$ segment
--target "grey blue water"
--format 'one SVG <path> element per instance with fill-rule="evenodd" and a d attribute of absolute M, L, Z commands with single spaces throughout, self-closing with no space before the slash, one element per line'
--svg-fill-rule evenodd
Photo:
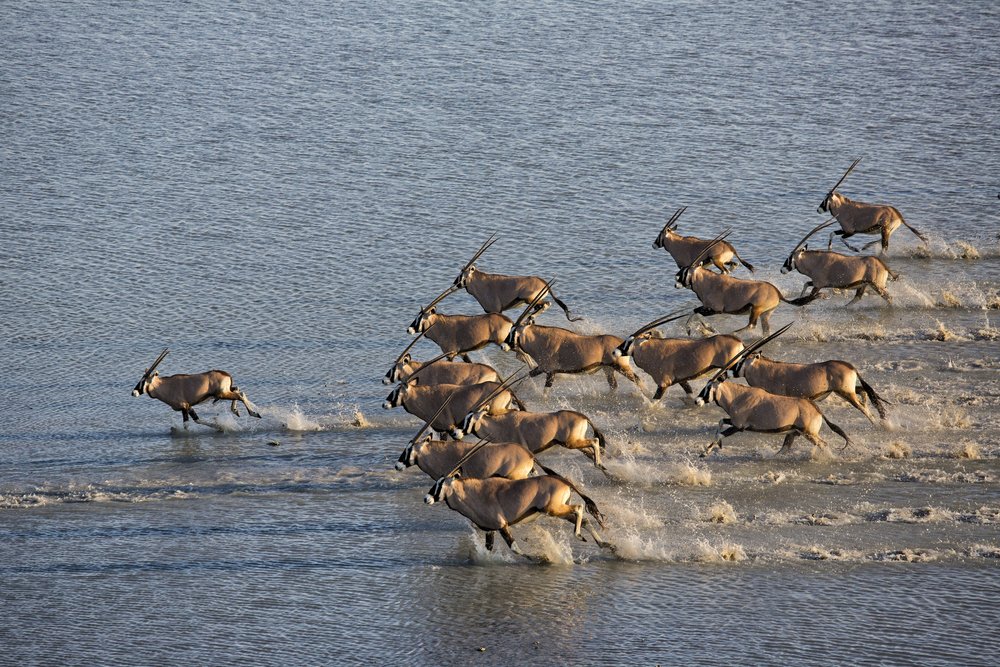
<path fill-rule="evenodd" d="M 1000 90 L 1000 8 L 989 2 L 705 3 L 701 2 L 367 3 L 4 2 L 0 8 L 0 489 L 0 665 L 251 664 L 997 664 L 1000 584 L 1000 273 Z M 609 435 L 607 479 L 578 452 L 546 451 L 543 462 L 579 482 L 604 511 L 619 557 L 573 538 L 567 523 L 546 518 L 514 530 L 523 549 L 552 561 L 540 566 L 482 546 L 482 537 L 457 512 L 421 501 L 432 480 L 392 465 L 421 422 L 400 410 L 384 411 L 382 376 L 410 338 L 405 327 L 492 232 L 500 239 L 477 264 L 485 271 L 555 277 L 558 294 L 581 316 L 576 331 L 625 334 L 651 319 L 696 302 L 674 286 L 674 263 L 651 243 L 673 210 L 687 205 L 679 231 L 708 238 L 728 227 L 741 254 L 787 295 L 798 295 L 805 278 L 778 270 L 795 241 L 824 218 L 815 208 L 855 157 L 864 158 L 840 189 L 851 198 L 893 204 L 930 242 L 897 230 L 887 260 L 898 274 L 891 307 L 872 294 L 847 309 L 847 294 L 776 311 L 773 324 L 796 323 L 768 354 L 795 361 L 846 359 L 891 403 L 888 422 L 874 425 L 835 396 L 819 404 L 855 441 L 848 449 L 814 450 L 800 439 L 790 454 L 776 457 L 782 436 L 739 433 L 708 460 L 696 455 L 713 438 L 722 410 L 690 405 L 677 387 L 654 405 L 651 380 L 610 391 L 601 374 L 526 383 L 517 391 L 532 410 L 582 410 Z M 231 416 L 223 403 L 199 410 L 217 428 L 189 425 L 160 401 L 129 395 L 144 369 L 167 346 L 162 374 L 226 369 L 261 410 L 262 420 Z M 493 346 L 472 355 L 510 374 L 519 362 Z M 473 298 L 458 293 L 439 304 L 444 312 L 476 313 Z M 711 318 L 723 332 L 743 326 L 745 315 Z M 413 353 L 427 359 L 438 350 L 423 339 Z M 567 326 L 556 308 L 539 321 Z"/>

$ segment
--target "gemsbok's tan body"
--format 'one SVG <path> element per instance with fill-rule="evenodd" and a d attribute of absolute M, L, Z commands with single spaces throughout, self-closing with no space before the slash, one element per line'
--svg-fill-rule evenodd
<path fill-rule="evenodd" d="M 516 408 L 520 403 L 510 390 L 502 387 L 498 382 L 486 382 L 473 385 L 454 385 L 450 384 L 428 385 L 418 385 L 412 379 L 397 386 L 386 398 L 383 404 L 384 410 L 402 406 L 405 411 L 431 423 L 431 427 L 439 433 L 452 432 L 460 425 L 467 413 L 481 405 L 489 414 L 502 414 Z M 446 401 L 450 402 L 444 410 L 440 410 Z"/>
<path fill-rule="evenodd" d="M 600 470 L 605 470 L 601 460 L 602 450 L 606 448 L 606 437 L 586 415 L 575 411 L 565 410 L 543 413 L 524 411 L 491 414 L 481 408 L 468 413 L 456 434 L 459 438 L 468 434 L 494 442 L 514 442 L 525 446 L 534 456 L 556 445 L 560 445 L 568 449 L 580 449 Z M 588 427 L 593 433 L 593 437 L 588 435 Z"/>
<path fill-rule="evenodd" d="M 872 204 L 852 200 L 835 191 L 843 181 L 860 162 L 859 157 L 848 169 L 838 182 L 828 193 L 817 209 L 818 212 L 827 212 L 837 220 L 841 229 L 831 233 L 828 245 L 829 248 L 835 235 L 840 236 L 845 244 L 853 250 L 859 251 L 847 244 L 846 239 L 857 234 L 879 234 L 881 238 L 881 255 L 887 252 L 891 234 L 901 225 L 906 227 L 925 243 L 927 239 L 924 235 L 905 221 L 899 210 L 892 206 L 881 204 Z M 880 241 L 876 240 L 864 245 L 864 250 Z"/>
<path fill-rule="evenodd" d="M 537 276 L 516 276 L 481 272 L 474 264 L 485 251 L 494 244 L 497 239 L 494 233 L 476 252 L 473 256 L 462 268 L 453 283 L 453 287 L 445 292 L 442 297 L 464 288 L 482 307 L 486 313 L 498 313 L 533 301 L 537 303 L 539 313 L 550 306 L 549 302 L 541 300 L 546 290 L 564 312 L 568 320 L 575 321 L 581 318 L 574 318 L 566 305 L 551 292 L 543 279 Z"/>
<path fill-rule="evenodd" d="M 146 371 L 131 393 L 136 397 L 146 394 L 165 403 L 173 409 L 182 413 L 183 420 L 186 426 L 190 418 L 197 423 L 202 423 L 194 409 L 195 406 L 211 398 L 216 402 L 223 400 L 231 401 L 230 410 L 239 417 L 237 402 L 243 403 L 249 415 L 257 418 L 261 417 L 244 392 L 234 385 L 232 377 L 227 371 L 215 370 L 194 374 L 179 374 L 162 377 L 154 370 L 170 351 L 164 350 L 155 362 Z"/>
<path fill-rule="evenodd" d="M 700 255 L 705 254 L 699 261 L 701 266 L 715 266 L 722 273 L 729 273 L 736 269 L 737 261 L 753 273 L 755 268 L 739 256 L 735 248 L 725 240 L 714 244 L 712 241 L 692 236 L 683 236 L 676 232 L 677 220 L 687 207 L 683 207 L 676 212 L 666 224 L 652 244 L 654 248 L 662 248 L 670 254 L 679 268 L 691 266 Z"/>
<path fill-rule="evenodd" d="M 742 386 L 731 382 L 715 382 L 706 386 L 699 398 L 704 402 L 714 402 L 730 416 L 720 421 L 715 440 L 706 447 L 701 456 L 708 456 L 714 447 L 722 448 L 722 439 L 741 431 L 749 431 L 769 433 L 787 433 L 779 454 L 789 452 L 793 442 L 800 434 L 818 447 L 827 448 L 827 443 L 818 434 L 824 421 L 849 444 L 849 439 L 840 428 L 828 421 L 815 404 L 808 399 L 773 394 L 757 387 Z"/>
<path fill-rule="evenodd" d="M 475 452 L 462 465 L 463 478 L 503 477 L 509 479 L 523 479 L 529 477 L 534 469 L 535 459 L 531 452 L 522 444 L 507 442 L 490 442 Z M 396 464 L 398 470 L 415 465 L 432 478 L 436 480 L 448 474 L 464 456 L 477 445 L 470 441 L 424 439 L 416 443 L 411 443 L 405 448 Z"/>
<path fill-rule="evenodd" d="M 803 306 L 815 299 L 815 294 L 795 299 L 786 299 L 777 287 L 765 281 L 735 278 L 731 276 L 717 274 L 700 266 L 683 268 L 678 272 L 676 287 L 686 287 L 692 290 L 703 305 L 694 310 L 697 315 L 738 314 L 749 312 L 749 324 L 735 331 L 753 330 L 759 320 L 766 336 L 770 330 L 769 320 L 772 312 L 783 302 L 796 306 Z"/>
<path fill-rule="evenodd" d="M 589 335 L 581 334 L 559 327 L 537 325 L 529 318 L 516 327 L 512 327 L 502 349 L 512 349 L 528 358 L 535 366 L 529 374 L 533 377 L 542 374 L 546 376 L 545 387 L 552 387 L 555 374 L 586 374 L 605 369 L 608 383 L 612 388 L 617 387 L 616 371 L 638 385 L 640 381 L 628 364 L 627 360 L 614 357 L 614 351 L 624 340 L 612 335 Z"/>
<path fill-rule="evenodd" d="M 471 362 L 467 353 L 484 348 L 489 344 L 502 345 L 511 329 L 512 321 L 502 314 L 488 313 L 477 315 L 447 315 L 436 312 L 436 308 L 432 306 L 428 309 L 422 309 L 408 329 L 409 333 L 414 334 L 424 332 L 425 336 L 437 344 L 443 353 L 451 355 L 461 355 L 464 360 Z"/>
<path fill-rule="evenodd" d="M 836 219 L 832 219 L 815 227 L 798 242 L 783 264 L 781 272 L 785 274 L 795 270 L 811 279 L 803 287 L 803 296 L 811 288 L 810 296 L 817 296 L 820 290 L 828 288 L 857 290 L 855 296 L 847 305 L 851 305 L 860 299 L 870 286 L 890 304 L 892 300 L 886 289 L 887 280 L 897 280 L 898 275 L 891 271 L 881 258 L 868 256 L 850 256 L 828 250 L 824 251 L 808 250 L 806 242 L 813 234 L 834 223 Z"/>
<path fill-rule="evenodd" d="M 481 272 L 474 265 L 464 269 L 454 283 L 463 288 L 477 300 L 486 313 L 498 313 L 531 302 L 545 289 L 546 283 L 542 278 L 535 276 L 514 276 Z M 572 322 L 581 318 L 574 318 L 565 303 L 549 292 L 549 295 L 564 312 L 567 319 Z M 539 312 L 546 310 L 550 305 L 548 301 L 539 300 Z"/>
<path fill-rule="evenodd" d="M 893 300 L 886 288 L 887 282 L 899 278 L 879 257 L 865 256 L 851 256 L 829 251 L 808 250 L 804 249 L 798 251 L 791 259 L 791 268 L 811 279 L 804 284 L 803 294 L 811 287 L 810 295 L 816 295 L 823 289 L 856 289 L 855 297 L 846 305 L 851 305 L 862 298 L 869 286 L 890 304 Z M 787 273 L 783 266 L 782 272 Z"/>
<path fill-rule="evenodd" d="M 721 368 L 744 347 L 741 339 L 735 335 L 721 334 L 699 339 L 683 338 L 658 338 L 642 335 L 625 341 L 618 349 L 625 356 L 631 357 L 636 366 L 652 377 L 657 387 L 653 400 L 660 400 L 670 386 L 677 384 L 690 396 L 694 393 L 689 382 L 702 376 L 714 369 Z"/>
<path fill-rule="evenodd" d="M 808 399 L 818 401 L 833 393 L 839 396 L 861 412 L 874 424 L 876 420 L 862 400 L 866 394 L 883 420 L 887 417 L 885 402 L 861 376 L 853 365 L 840 359 L 807 364 L 776 361 L 755 353 L 744 358 L 732 367 L 733 377 L 743 377 L 750 386 L 761 388 L 771 393 Z"/>
<path fill-rule="evenodd" d="M 584 509 L 603 527 L 603 517 L 593 500 L 581 492 L 572 482 L 539 464 L 546 475 L 516 480 L 494 477 L 483 479 L 467 479 L 453 475 L 439 479 L 425 497 L 425 503 L 432 504 L 443 501 L 453 510 L 459 512 L 485 533 L 485 544 L 488 550 L 493 550 L 495 532 L 499 532 L 513 553 L 529 558 L 517 545 L 510 531 L 510 527 L 545 514 L 574 523 L 574 535 L 586 542 L 581 529 L 586 528 L 598 545 L 614 550 L 613 546 L 604 540 L 584 515 Z M 575 492 L 583 500 L 583 504 L 573 503 L 571 495 Z"/>

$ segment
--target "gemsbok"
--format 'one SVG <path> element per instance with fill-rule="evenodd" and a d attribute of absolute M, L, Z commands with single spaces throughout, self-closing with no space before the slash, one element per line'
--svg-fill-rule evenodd
<path fill-rule="evenodd" d="M 243 403 L 249 415 L 258 418 L 262 418 L 244 392 L 234 385 L 232 377 L 227 371 L 215 370 L 194 374 L 179 374 L 162 377 L 155 371 L 158 366 L 169 353 L 169 349 L 164 349 L 150 367 L 145 370 L 141 378 L 132 391 L 132 395 L 136 397 L 146 394 L 165 403 L 173 409 L 182 413 L 184 425 L 191 419 L 200 424 L 216 428 L 216 426 L 201 421 L 194 409 L 195 406 L 211 398 L 216 402 L 223 400 L 231 401 L 230 410 L 239 417 L 237 402 Z"/>
<path fill-rule="evenodd" d="M 425 421 L 430 421 L 434 430 L 440 433 L 454 432 L 469 411 L 482 404 L 491 414 L 501 414 L 516 409 L 523 409 L 523 405 L 511 391 L 498 382 L 487 382 L 471 385 L 440 384 L 436 385 L 420 385 L 412 378 L 400 384 L 388 395 L 383 403 L 384 410 L 399 407 Z M 439 409 L 445 401 L 449 401 L 448 409 L 439 412 Z"/>
<path fill-rule="evenodd" d="M 604 528 L 604 519 L 595 502 L 580 491 L 574 483 L 550 469 L 539 464 L 545 475 L 516 480 L 494 477 L 483 479 L 468 479 L 460 474 L 466 459 L 474 455 L 474 448 L 446 475 L 437 480 L 425 496 L 425 503 L 431 505 L 443 501 L 453 510 L 459 512 L 485 533 L 485 545 L 488 550 L 493 551 L 495 533 L 499 532 L 513 553 L 532 560 L 540 560 L 521 551 L 510 531 L 510 527 L 533 519 L 543 514 L 572 522 L 575 527 L 574 533 L 581 541 L 586 541 L 581 529 L 586 528 L 598 545 L 614 552 L 616 547 L 604 540 L 584 515 L 584 509 Z M 571 503 L 574 492 L 583 500 L 583 504 Z"/>
<path fill-rule="evenodd" d="M 546 282 L 538 276 L 514 276 L 488 273 L 478 270 L 474 263 L 496 240 L 495 234 L 479 249 L 460 271 L 453 284 L 455 289 L 464 289 L 473 296 L 487 313 L 498 313 L 532 301 L 545 290 Z M 564 302 L 557 297 L 549 289 L 548 294 L 564 312 L 568 321 L 579 321 L 581 317 L 574 317 Z M 551 305 L 545 300 L 537 302 L 538 312 L 542 312 Z"/>
<path fill-rule="evenodd" d="M 720 272 L 725 274 L 730 273 L 737 267 L 737 261 L 752 273 L 756 270 L 752 265 L 741 258 L 734 247 L 726 241 L 720 241 L 713 245 L 711 240 L 702 239 L 692 236 L 681 236 L 676 230 L 678 217 L 683 214 L 687 207 L 682 207 L 675 212 L 665 225 L 653 243 L 653 248 L 662 248 L 672 256 L 679 269 L 692 265 L 695 258 L 708 248 L 707 253 L 701 258 L 702 266 L 706 267 L 713 265 L 718 268 Z"/>
<path fill-rule="evenodd" d="M 726 380 L 728 370 L 744 356 L 749 355 L 788 329 L 790 323 L 769 336 L 765 337 L 747 347 L 712 377 L 699 394 L 696 403 L 700 406 L 712 401 L 727 413 L 728 417 L 720 420 L 715 438 L 699 456 L 706 457 L 716 446 L 721 449 L 723 439 L 741 431 L 749 431 L 767 433 L 787 433 L 779 454 L 789 452 L 793 442 L 801 434 L 816 446 L 825 449 L 828 444 L 818 435 L 823 422 L 845 440 L 845 448 L 852 442 L 841 428 L 828 420 L 812 400 L 774 394 L 760 388 L 740 385 Z"/>
<path fill-rule="evenodd" d="M 461 439 L 468 434 L 487 439 L 493 442 L 514 442 L 525 446 L 534 456 L 556 445 L 560 445 L 568 449 L 579 449 L 594 462 L 595 466 L 607 474 L 607 470 L 601 462 L 601 455 L 607 444 L 606 437 L 586 415 L 568 409 L 545 413 L 523 411 L 492 415 L 486 407 L 487 397 L 481 405 L 474 406 L 465 417 L 460 427 L 450 433 L 454 438 Z M 511 377 L 506 387 L 520 380 Z M 594 437 L 588 437 L 588 428 L 592 430 Z"/>
<path fill-rule="evenodd" d="M 857 158 L 836 184 L 827 194 L 819 206 L 816 212 L 826 212 L 833 216 L 841 226 L 840 230 L 832 232 L 828 244 L 828 248 L 832 245 L 833 237 L 838 235 L 848 247 L 857 252 L 859 250 L 847 244 L 846 239 L 858 234 L 879 234 L 881 238 L 881 255 L 888 251 L 890 235 L 901 225 L 905 226 L 923 242 L 928 242 L 924 235 L 905 221 L 899 210 L 892 206 L 866 203 L 852 200 L 835 191 L 860 162 L 862 158 Z M 864 245 L 862 249 L 866 249 L 880 241 L 876 240 Z"/>
<path fill-rule="evenodd" d="M 626 359 L 616 358 L 612 353 L 622 342 L 621 338 L 610 335 L 587 335 L 556 327 L 534 324 L 534 309 L 551 284 L 551 280 L 547 287 L 529 303 L 519 317 L 512 325 L 501 347 L 505 351 L 515 351 L 535 366 L 528 375 L 534 377 L 542 374 L 546 376 L 545 388 L 552 387 L 555 374 L 590 374 L 604 367 L 609 387 L 617 387 L 616 371 L 639 386 L 639 379 L 631 369 Z"/>
<path fill-rule="evenodd" d="M 701 266 L 701 261 L 708 251 L 707 247 L 690 265 L 677 272 L 675 287 L 680 288 L 690 288 L 703 305 L 694 309 L 693 318 L 697 315 L 706 316 L 721 314 L 740 314 L 749 312 L 749 323 L 735 332 L 754 329 L 759 319 L 766 336 L 770 330 L 769 319 L 772 312 L 783 302 L 799 307 L 807 304 L 816 299 L 816 294 L 792 299 L 785 298 L 777 287 L 766 281 L 741 279 L 715 273 Z M 713 243 L 720 241 L 728 234 L 728 230 L 714 239 Z"/>
<path fill-rule="evenodd" d="M 419 384 L 475 384 L 488 381 L 501 381 L 497 371 L 487 364 L 446 360 L 448 353 L 443 353 L 425 362 L 414 360 L 409 351 L 418 339 L 418 335 L 397 358 L 382 380 L 383 384 L 388 385 L 406 380 L 419 372 Z"/>
<path fill-rule="evenodd" d="M 863 401 L 866 395 L 883 420 L 887 418 L 886 400 L 876 393 L 873 387 L 864 380 L 852 364 L 839 360 L 830 360 L 808 364 L 777 361 L 764 357 L 759 351 L 742 357 L 730 370 L 734 377 L 743 377 L 748 385 L 761 388 L 771 393 L 820 401 L 832 393 L 836 394 L 860 411 L 874 424 L 876 420 Z"/>
<path fill-rule="evenodd" d="M 490 344 L 502 345 L 508 334 L 512 325 L 511 320 L 502 314 L 494 313 L 487 313 L 479 315 L 448 315 L 437 312 L 435 306 L 455 288 L 451 288 L 440 295 L 429 305 L 422 308 L 407 330 L 411 335 L 421 333 L 438 345 L 442 351 L 450 356 L 459 355 L 467 362 L 472 362 L 467 353 L 480 349 Z"/>
<path fill-rule="evenodd" d="M 733 335 L 721 334 L 699 339 L 685 338 L 661 338 L 651 336 L 656 327 L 688 315 L 686 310 L 650 322 L 628 336 L 614 352 L 617 357 L 631 357 L 636 366 L 651 376 L 657 387 L 653 400 L 660 400 L 670 386 L 677 384 L 690 396 L 694 393 L 689 382 L 704 375 L 713 369 L 721 368 L 734 356 L 744 349 L 744 345 L 740 338 Z"/>
<path fill-rule="evenodd" d="M 531 475 L 535 464 L 534 456 L 523 445 L 507 442 L 491 442 L 480 447 L 484 440 L 475 444 L 462 440 L 434 440 L 428 431 L 432 423 L 451 401 L 446 400 L 435 415 L 424 424 L 403 450 L 395 466 L 398 471 L 414 465 L 436 480 L 445 475 L 474 448 L 478 447 L 478 451 L 463 463 L 463 472 L 466 477 L 482 478 L 496 476 L 512 479 L 522 479 Z"/>
<path fill-rule="evenodd" d="M 809 250 L 806 242 L 812 235 L 836 221 L 830 220 L 815 227 L 797 244 L 785 261 L 781 269 L 782 275 L 794 270 L 811 279 L 805 283 L 802 294 L 811 288 L 811 295 L 816 296 L 823 289 L 856 289 L 855 297 L 846 305 L 851 305 L 862 298 L 869 286 L 891 305 L 893 299 L 886 289 L 887 282 L 898 278 L 897 274 L 893 272 L 881 258 L 872 256 L 856 256 L 846 255 L 828 250 Z"/>

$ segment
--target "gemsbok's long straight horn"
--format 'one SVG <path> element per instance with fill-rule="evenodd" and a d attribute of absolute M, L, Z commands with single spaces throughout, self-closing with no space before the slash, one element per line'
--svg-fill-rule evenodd
<path fill-rule="evenodd" d="M 674 321 L 690 315 L 690 309 L 685 309 L 683 310 L 677 311 L 648 323 L 644 325 L 627 337 L 629 338 L 633 338 L 638 336 L 645 332 L 672 321 Z"/>
<path fill-rule="evenodd" d="M 436 297 L 430 304 L 421 308 L 422 311 L 428 311 L 435 306 L 441 301 L 448 296 L 461 289 L 453 285 L 444 290 L 441 294 Z"/>
<path fill-rule="evenodd" d="M 424 335 L 434 327 L 434 324 L 432 324 L 423 331 L 418 334 L 404 349 L 398 356 L 395 362 L 396 365 L 401 362 L 403 358 Z"/>
<path fill-rule="evenodd" d="M 676 223 L 679 218 L 686 210 L 687 206 L 685 206 L 678 209 L 671 217 L 664 226 L 663 231 L 670 229 L 676 226 Z"/>
<path fill-rule="evenodd" d="M 793 249 L 791 254 L 795 254 L 805 243 L 809 238 L 819 231 L 837 222 L 836 218 L 830 218 L 830 219 L 816 226 L 801 239 Z"/>
<path fill-rule="evenodd" d="M 498 240 L 498 236 L 495 231 L 494 234 L 481 246 L 467 263 L 463 267 L 459 273 L 462 273 L 476 262 L 485 252 L 487 250 Z"/>
<path fill-rule="evenodd" d="M 448 396 L 430 419 L 426 421 L 419 431 L 417 433 L 409 442 L 409 444 L 416 444 L 419 439 L 427 430 L 436 419 L 440 416 L 458 392 L 457 390 L 448 395 Z"/>
<path fill-rule="evenodd" d="M 833 192 L 839 187 L 846 178 L 856 167 L 860 162 L 862 158 L 857 158 L 847 170 L 837 183 L 830 191 Z"/>
<path fill-rule="evenodd" d="M 733 367 L 737 363 L 742 359 L 748 356 L 788 330 L 795 322 L 790 322 L 778 330 L 754 342 L 747 346 L 740 352 L 735 355 L 709 380 L 709 383 L 715 382 Z"/>
<path fill-rule="evenodd" d="M 159 355 L 153 363 L 146 369 L 144 374 L 144 378 L 149 378 L 155 371 L 158 366 L 164 359 L 169 353 L 169 348 L 165 348 Z"/>

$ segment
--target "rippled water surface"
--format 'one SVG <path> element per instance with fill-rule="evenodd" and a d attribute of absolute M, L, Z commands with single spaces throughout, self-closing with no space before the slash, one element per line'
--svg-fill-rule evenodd
<path fill-rule="evenodd" d="M 998 105 L 1000 11 L 982 2 L 729 5 L 717 3 L 362 3 L 6 3 L 0 9 L 0 257 L 0 604 L 0 664 L 371 664 L 995 664 L 1000 584 L 1000 356 L 1000 263 Z M 618 557 L 572 538 L 570 525 L 548 518 L 514 530 L 523 550 L 553 562 L 539 566 L 514 558 L 501 541 L 492 555 L 460 514 L 421 502 L 431 479 L 391 467 L 420 422 L 400 410 L 382 411 L 382 375 L 409 339 L 405 327 L 492 232 L 501 239 L 478 263 L 486 271 L 555 277 L 557 293 L 585 318 L 574 329 L 622 335 L 695 299 L 674 286 L 674 262 L 650 244 L 672 210 L 687 205 L 679 231 L 706 237 L 732 226 L 731 242 L 787 295 L 798 295 L 804 278 L 777 271 L 787 252 L 820 217 L 815 207 L 854 158 L 864 159 L 840 189 L 856 199 L 891 203 L 930 240 L 924 247 L 904 228 L 892 237 L 893 307 L 872 296 L 845 310 L 846 294 L 775 312 L 774 324 L 797 323 L 767 354 L 794 361 L 846 358 L 891 404 L 889 421 L 876 427 L 835 396 L 819 405 L 855 442 L 825 454 L 799 441 L 790 455 L 775 457 L 781 436 L 739 433 L 710 459 L 697 458 L 723 414 L 717 407 L 694 408 L 676 387 L 654 405 L 651 380 L 609 391 L 602 374 L 523 384 L 518 392 L 532 410 L 582 410 L 609 435 L 608 478 L 577 452 L 546 451 L 543 462 L 578 481 L 603 510 Z M 259 422 L 208 404 L 199 412 L 221 430 L 190 426 L 161 402 L 128 395 L 144 369 L 165 346 L 164 374 L 224 368 L 261 408 Z M 472 355 L 509 374 L 519 363 L 492 347 Z M 441 303 L 441 311 L 475 313 L 479 305 L 463 293 Z M 712 318 L 721 331 L 744 325 L 743 316 Z M 427 359 L 437 348 L 421 340 L 413 353 Z M 566 325 L 553 310 L 541 321 Z"/>

